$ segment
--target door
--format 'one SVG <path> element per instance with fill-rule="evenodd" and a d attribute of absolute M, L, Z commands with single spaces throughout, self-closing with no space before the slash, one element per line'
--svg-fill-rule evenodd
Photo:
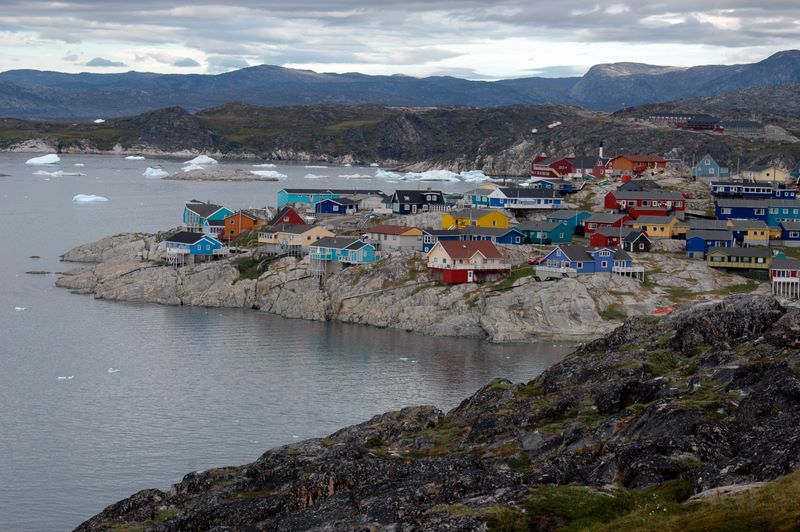
<path fill-rule="evenodd" d="M 467 282 L 471 283 L 474 282 L 474 273 L 472 270 L 468 270 L 467 273 Z"/>
<path fill-rule="evenodd" d="M 418 209 L 417 205 L 412 205 L 412 214 L 416 214 L 417 212 L 417 207 Z"/>

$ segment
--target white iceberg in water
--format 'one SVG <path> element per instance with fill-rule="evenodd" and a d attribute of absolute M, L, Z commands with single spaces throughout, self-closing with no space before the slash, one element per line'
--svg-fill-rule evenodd
<path fill-rule="evenodd" d="M 323 175 L 318 175 L 311 173 L 304 175 L 305 180 L 306 179 L 321 179 L 326 178 L 329 176 Z"/>
<path fill-rule="evenodd" d="M 255 175 L 262 177 L 271 178 L 285 179 L 289 176 L 276 171 L 266 170 L 251 170 L 250 172 Z"/>
<path fill-rule="evenodd" d="M 194 165 L 199 165 L 208 164 L 212 165 L 214 164 L 218 164 L 218 161 L 206 155 L 201 155 L 189 161 L 187 161 L 183 164 Z"/>
<path fill-rule="evenodd" d="M 184 172 L 188 172 L 198 170 L 204 170 L 206 169 L 202 166 L 194 164 L 190 164 L 190 165 L 183 167 L 182 169 Z"/>
<path fill-rule="evenodd" d="M 400 179 L 403 177 L 401 174 L 394 172 L 383 170 L 377 170 L 374 177 L 380 179 Z"/>
<path fill-rule="evenodd" d="M 144 177 L 153 178 L 161 178 L 166 177 L 170 174 L 163 169 L 157 168 L 147 167 L 143 174 Z"/>
<path fill-rule="evenodd" d="M 126 156 L 125 159 L 128 160 L 143 160 L 146 158 L 143 156 L 138 156 L 133 155 L 129 156 Z"/>
<path fill-rule="evenodd" d="M 42 156 L 33 158 L 26 161 L 26 164 L 33 165 L 45 165 L 56 164 L 60 162 L 60 157 L 55 154 L 50 154 Z"/>
<path fill-rule="evenodd" d="M 357 174 L 342 174 L 338 176 L 339 178 L 352 179 L 370 179 L 373 177 L 365 174 L 359 174 L 355 173 Z"/>
<path fill-rule="evenodd" d="M 471 171 L 466 171 L 459 174 L 462 180 L 471 183 L 484 182 L 492 179 L 487 176 L 480 170 L 473 170 Z"/>
<path fill-rule="evenodd" d="M 422 181 L 460 182 L 461 180 L 459 174 L 446 170 L 431 170 L 420 173 L 414 173 L 406 174 L 406 178 Z"/>
<path fill-rule="evenodd" d="M 92 123 L 99 124 L 105 123 L 105 120 L 103 119 L 95 119 Z"/>
<path fill-rule="evenodd" d="M 263 164 L 257 164 L 253 165 L 253 167 L 262 168 L 272 168 L 276 167 L 276 165 L 271 163 L 265 163 Z"/>
<path fill-rule="evenodd" d="M 371 163 L 370 166 L 373 167 L 379 167 L 379 164 L 377 163 Z"/>
<path fill-rule="evenodd" d="M 85 167 L 85 164 L 83 163 L 75 163 L 74 166 L 77 167 Z"/>
<path fill-rule="evenodd" d="M 320 165 L 306 165 L 305 168 L 308 169 L 317 169 L 328 168 L 328 166 Z"/>
<path fill-rule="evenodd" d="M 72 201 L 76 203 L 88 203 L 107 202 L 108 198 L 102 196 L 94 195 L 78 194 L 73 197 Z"/>

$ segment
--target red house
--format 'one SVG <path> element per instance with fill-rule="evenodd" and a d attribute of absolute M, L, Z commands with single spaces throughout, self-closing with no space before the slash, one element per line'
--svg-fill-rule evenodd
<path fill-rule="evenodd" d="M 605 227 L 621 228 L 627 222 L 631 219 L 627 214 L 607 213 L 597 213 L 583 220 L 582 224 L 584 228 L 584 234 L 589 236 L 596 232 L 599 229 Z"/>
<path fill-rule="evenodd" d="M 770 275 L 773 294 L 783 297 L 796 299 L 800 297 L 800 260 L 792 258 L 773 258 L 770 269 Z"/>
<path fill-rule="evenodd" d="M 444 284 L 477 283 L 500 280 L 508 275 L 510 271 L 510 265 L 492 242 L 487 240 L 473 240 L 469 241 L 455 240 L 439 240 L 428 253 L 427 258 L 430 277 L 434 280 Z"/>
<path fill-rule="evenodd" d="M 275 227 L 281 225 L 305 225 L 306 221 L 299 215 L 295 209 L 287 206 L 282 208 L 267 224 L 270 227 Z"/>
<path fill-rule="evenodd" d="M 635 230 L 634 229 L 626 226 L 620 227 L 612 227 L 606 226 L 598 228 L 595 232 L 591 234 L 590 241 L 590 245 L 594 247 L 621 247 L 622 240 Z"/>
<path fill-rule="evenodd" d="M 604 198 L 604 208 L 621 212 L 630 212 L 631 207 L 640 215 L 652 215 L 663 216 L 664 208 L 670 213 L 682 213 L 686 208 L 686 202 L 684 197 L 681 193 L 661 190 L 643 191 L 622 191 L 618 190 L 609 192 Z"/>
<path fill-rule="evenodd" d="M 532 160 L 531 167 L 531 176 L 537 177 L 560 178 L 574 172 L 574 168 L 572 164 L 572 157 L 566 157 L 560 158 L 552 157 L 538 156 Z"/>

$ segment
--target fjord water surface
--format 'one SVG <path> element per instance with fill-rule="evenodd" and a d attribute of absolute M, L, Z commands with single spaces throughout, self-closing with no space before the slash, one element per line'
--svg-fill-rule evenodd
<path fill-rule="evenodd" d="M 289 320 L 248 310 L 223 310 L 104 302 L 54 287 L 55 275 L 27 275 L 25 271 L 61 271 L 76 266 L 60 262 L 58 256 L 73 246 L 119 232 L 162 230 L 179 225 L 183 202 L 193 198 L 220 202 L 232 208 L 274 205 L 276 191 L 284 186 L 393 189 L 397 187 L 417 188 L 417 183 L 395 184 L 375 179 L 348 180 L 338 175 L 374 174 L 375 168 L 314 168 L 313 173 L 328 178 L 303 179 L 310 171 L 302 165 L 281 165 L 274 169 L 289 176 L 287 181 L 234 183 L 170 181 L 141 177 L 146 166 L 159 164 L 171 172 L 180 169 L 180 161 L 162 160 L 128 161 L 121 157 L 65 155 L 59 167 L 34 167 L 23 164 L 33 155 L 2 154 L 0 162 L 0 204 L 0 220 L 4 229 L 0 259 L 0 502 L 0 530 L 67 530 L 115 501 L 146 487 L 166 488 L 189 471 L 252 461 L 268 448 L 310 437 L 319 437 L 382 412 L 414 404 L 431 404 L 449 410 L 495 376 L 523 382 L 537 375 L 571 348 L 567 344 L 494 345 L 470 339 L 427 337 L 406 332 L 340 324 Z M 75 194 L 95 194 L 109 198 L 109 202 L 82 205 L 71 202 Z M 33 173 L 58 170 L 88 175 L 55 177 Z M 461 191 L 475 185 L 436 183 L 433 187 Z M 250 168 L 250 163 L 225 163 L 226 167 Z"/>

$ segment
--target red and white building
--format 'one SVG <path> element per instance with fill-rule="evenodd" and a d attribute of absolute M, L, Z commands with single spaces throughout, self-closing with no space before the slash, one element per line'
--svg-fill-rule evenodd
<path fill-rule="evenodd" d="M 686 200 L 682 194 L 675 192 L 659 190 L 645 191 L 622 191 L 618 190 L 609 192 L 604 198 L 604 208 L 612 210 L 631 213 L 631 209 L 638 216 L 646 215 L 651 216 L 661 216 L 672 214 L 682 218 L 686 208 Z"/>
<path fill-rule="evenodd" d="M 510 271 L 510 265 L 492 242 L 484 240 L 466 241 L 459 240 L 445 241 L 439 240 L 427 254 L 429 274 L 432 279 L 443 284 L 477 283 L 497 281 L 507 276 Z"/>
<path fill-rule="evenodd" d="M 792 258 L 776 258 L 772 260 L 770 268 L 770 276 L 773 295 L 795 299 L 800 298 L 800 260 Z"/>

